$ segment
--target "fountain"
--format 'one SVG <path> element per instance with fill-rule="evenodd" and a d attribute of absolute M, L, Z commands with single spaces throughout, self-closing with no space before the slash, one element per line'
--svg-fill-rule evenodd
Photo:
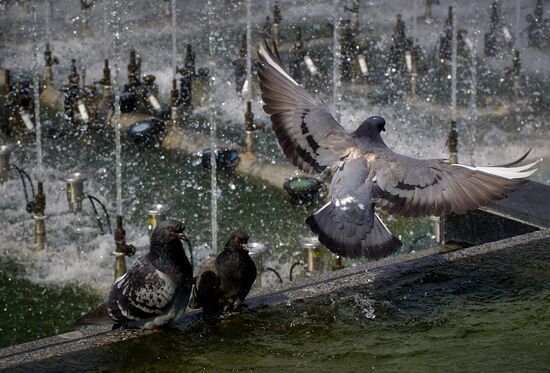
<path fill-rule="evenodd" d="M 452 23 L 451 54 L 451 101 L 450 105 L 451 117 L 451 122 L 450 129 L 447 141 L 449 149 L 449 163 L 458 163 L 458 135 L 456 126 L 457 116 L 457 42 L 457 25 L 456 16 L 452 16 L 452 6 L 449 9 L 449 15 L 451 18 Z"/>
<path fill-rule="evenodd" d="M 8 174 L 11 168 L 10 159 L 11 154 L 14 148 L 10 143 L 6 145 L 0 145 L 0 183 L 3 183 L 7 181 L 9 176 Z"/>
<path fill-rule="evenodd" d="M 155 12 L 142 0 L 121 11 L 122 2 L 102 7 L 104 14 L 88 11 L 88 36 L 74 33 L 63 8 L 51 13 L 46 32 L 56 37 L 40 38 L 45 66 L 38 75 L 38 41 L 33 41 L 31 57 L 25 29 L 16 26 L 29 21 L 17 4 L 2 20 L 2 67 L 0 74 L 2 128 L 12 128 L 11 135 L 0 134 L 0 190 L 7 197 L 0 201 L 6 224 L 0 236 L 0 253 L 34 270 L 21 276 L 35 284 L 51 288 L 76 284 L 102 294 L 111 283 L 112 237 L 98 232 L 95 222 L 108 233 L 102 214 L 116 214 L 115 238 L 115 275 L 119 277 L 134 260 L 126 257 L 147 247 L 149 229 L 169 214 L 163 207 L 149 205 L 151 200 L 170 203 L 170 214 L 183 217 L 194 241 L 197 262 L 220 250 L 218 245 L 231 229 L 242 228 L 254 238 L 250 252 L 263 276 L 259 293 L 282 281 L 268 271 L 288 274 L 290 268 L 305 275 L 290 292 L 304 294 L 297 286 L 326 272 L 315 287 L 319 290 L 333 285 L 342 274 L 328 273 L 346 266 L 345 274 L 366 272 L 355 268 L 366 262 L 331 257 L 315 242 L 299 242 L 310 233 L 302 221 L 324 202 L 306 189 L 314 185 L 323 197 L 323 183 L 299 173 L 285 160 L 270 131 L 252 133 L 270 120 L 259 110 L 253 75 L 253 35 L 262 28 L 264 4 L 258 8 L 249 0 L 240 5 L 222 5 L 209 0 L 206 16 L 193 18 L 188 0 L 166 2 L 171 18 L 164 17 L 162 6 Z M 359 2 L 333 0 L 328 11 L 324 5 L 266 2 L 267 10 L 276 10 L 272 31 L 286 66 L 316 96 L 327 102 L 346 129 L 352 131 L 366 116 L 383 115 L 389 124 L 383 138 L 400 153 L 427 158 L 443 158 L 447 152 L 444 143 L 448 132 L 451 162 L 457 162 L 459 140 L 462 159 L 474 164 L 500 164 L 499 155 L 506 151 L 511 159 L 530 146 L 536 156 L 548 155 L 544 147 L 546 106 L 531 103 L 531 97 L 542 97 L 548 85 L 543 51 L 527 49 L 527 42 L 536 39 L 534 31 L 519 42 L 519 21 L 514 30 L 514 59 L 478 59 L 477 27 L 461 25 L 463 19 L 473 19 L 475 14 L 487 14 L 479 5 L 451 10 L 439 49 L 435 48 L 434 26 L 417 23 L 422 4 L 415 1 L 396 23 L 397 10 L 374 3 L 366 4 L 359 31 Z M 425 250 L 436 243 L 424 238 L 431 234 L 429 220 L 412 221 L 383 216 L 384 222 L 406 243 L 398 254 L 429 255 Z M 334 317 L 368 309 L 365 300 L 336 295 L 322 303 Z M 65 111 L 62 93 L 54 78 L 70 77 L 66 88 L 66 112 L 72 126 L 63 126 L 63 136 L 53 138 L 48 131 L 62 124 L 57 114 Z M 397 100 L 376 100 L 374 94 L 387 89 L 387 68 L 391 61 Z M 450 240 L 458 224 L 471 230 L 479 225 L 452 220 L 441 223 L 441 241 Z M 47 251 L 31 253 L 32 242 L 20 233 L 35 231 L 37 247 L 45 247 L 46 194 L 48 203 Z M 243 81 L 235 86 L 229 57 L 238 50 Z M 127 91 L 121 88 L 121 59 L 135 47 L 130 59 Z M 39 181 L 36 194 L 28 193 L 29 179 L 18 168 L 34 167 Z M 524 16 L 528 10 L 500 2 L 500 13 Z M 123 92 L 136 92 L 139 102 L 125 114 L 126 103 Z M 287 323 L 293 331 L 314 314 L 308 311 L 308 316 L 295 316 Z M 64 318 L 58 317 L 53 323 L 65 323 L 59 331 L 73 330 L 66 320 L 76 318 L 83 308 Z M 178 42 L 187 43 L 184 65 L 178 69 Z M 257 325 L 256 310 L 242 313 L 247 325 Z M 64 301 L 90 307 L 100 298 Z M 545 164 L 535 180 L 548 182 L 548 170 Z M 24 183 L 25 201 L 20 182 L 9 172 L 16 169 Z M 34 215 L 19 214 L 23 200 Z M 90 195 L 107 202 L 103 212 Z M 377 319 L 385 323 L 385 315 L 374 305 Z M 289 309 L 303 306 L 289 297 Z M 369 266 L 385 268 L 388 262 L 382 261 Z M 376 292 L 379 284 L 361 284 Z M 405 22 L 411 22 L 412 33 L 405 33 Z M 1 272 L 10 271 L 10 265 L 0 264 Z M 538 7 L 532 19 L 543 19 Z M 521 219 L 531 219 L 534 206 Z M 109 53 L 108 40 L 113 39 L 113 53 Z M 112 32 L 105 27 L 112 15 Z M 33 86 L 21 75 L 32 76 Z M 281 11 L 289 16 L 282 24 Z M 40 292 L 27 298 L 41 299 Z M 136 247 L 125 243 L 129 236 Z M 19 328 L 18 320 L 7 319 Z"/>
<path fill-rule="evenodd" d="M 476 144 L 477 122 L 478 121 L 477 114 L 477 76 L 478 72 L 477 65 L 477 34 L 475 30 L 478 27 L 475 27 L 474 32 L 474 40 L 472 41 L 470 69 L 470 135 L 470 139 L 471 144 Z M 476 162 L 475 160 L 474 153 L 475 146 L 471 146 L 471 164 L 475 166 Z"/>
<path fill-rule="evenodd" d="M 114 61 L 112 83 L 112 90 L 114 94 L 114 113 L 115 135 L 115 162 L 116 206 L 116 229 L 114 234 L 115 248 L 114 254 L 115 256 L 114 275 L 115 279 L 121 277 L 126 271 L 126 267 L 125 256 L 132 256 L 135 252 L 135 248 L 125 242 L 126 232 L 123 226 L 122 185 L 122 162 L 121 155 L 122 151 L 121 136 L 121 95 L 119 78 L 120 76 L 120 41 L 122 29 L 120 15 L 120 3 L 115 1 L 112 11 L 112 27 L 113 33 L 112 60 Z M 134 59 L 131 58 L 131 63 L 128 70 L 129 85 L 134 86 L 138 84 L 137 65 Z"/>
<path fill-rule="evenodd" d="M 281 11 L 278 2 L 275 2 L 275 4 L 273 8 L 273 23 L 271 29 L 271 36 L 276 45 L 280 43 L 280 31 L 282 19 Z"/>
<path fill-rule="evenodd" d="M 484 39 L 484 51 L 486 56 L 495 56 L 499 55 L 506 50 L 511 50 L 513 43 L 513 39 L 511 34 L 506 26 L 502 24 L 501 20 L 499 2 L 494 1 L 491 7 L 490 22 L 490 28 Z M 519 33 L 515 36 L 518 37 Z"/>
<path fill-rule="evenodd" d="M 215 95 L 216 74 L 214 61 L 216 50 L 216 33 L 214 27 L 214 23 L 215 9 L 212 0 L 208 0 L 207 11 L 206 17 L 208 18 L 208 46 L 210 59 L 209 72 L 210 70 L 209 85 L 209 117 L 208 117 L 210 129 L 210 147 L 212 150 L 210 154 L 211 184 L 210 194 L 211 198 L 211 254 L 215 255 L 219 253 L 217 244 L 218 238 L 218 197 L 217 174 L 217 125 L 215 117 L 216 116 L 214 99 Z"/>
<path fill-rule="evenodd" d="M 332 83 L 332 100 L 334 107 L 335 116 L 338 121 L 340 118 L 340 105 L 341 95 L 340 91 L 341 79 L 341 69 L 340 65 L 342 56 L 341 54 L 340 35 L 340 26 L 341 20 L 339 14 L 339 0 L 333 0 L 333 7 L 334 14 L 333 23 L 333 60 Z"/>

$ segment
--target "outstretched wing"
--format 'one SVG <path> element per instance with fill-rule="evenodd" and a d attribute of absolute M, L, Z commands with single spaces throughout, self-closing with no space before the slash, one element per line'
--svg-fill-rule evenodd
<path fill-rule="evenodd" d="M 306 222 L 314 232 L 318 234 L 320 242 L 332 251 L 340 255 L 353 258 L 364 257 L 375 259 L 386 256 L 394 252 L 401 246 L 401 242 L 395 237 L 391 233 L 375 213 L 371 196 L 373 184 L 370 180 L 372 172 L 366 168 L 363 159 L 355 159 L 344 163 L 338 167 L 333 178 L 331 186 L 330 201 L 318 211 L 307 218 Z"/>
<path fill-rule="evenodd" d="M 167 313 L 171 309 L 178 291 L 178 285 L 166 275 L 155 268 L 144 256 L 138 260 L 132 268 L 123 276 L 116 280 L 112 288 L 107 304 L 109 315 L 116 321 L 140 320 L 149 319 L 153 317 Z"/>
<path fill-rule="evenodd" d="M 375 154 L 371 153 L 366 157 L 369 167 L 374 170 L 373 183 L 374 181 L 373 197 L 376 205 L 392 214 L 405 217 L 431 216 L 442 216 L 452 212 L 462 214 L 506 197 L 520 185 L 526 182 L 526 178 L 535 172 L 534 167 L 539 161 L 524 166 L 514 167 L 475 167 L 457 164 L 449 164 L 439 160 L 422 160 L 406 157 L 387 150 Z"/>
<path fill-rule="evenodd" d="M 258 72 L 265 112 L 270 116 L 272 123 L 272 128 L 285 155 L 296 166 L 302 170 L 308 172 L 315 171 L 320 172 L 327 167 L 331 166 L 341 159 L 347 156 L 354 145 L 354 139 L 333 117 L 324 103 L 316 100 L 299 85 L 285 70 L 279 58 L 274 55 L 266 44 L 259 52 Z"/>

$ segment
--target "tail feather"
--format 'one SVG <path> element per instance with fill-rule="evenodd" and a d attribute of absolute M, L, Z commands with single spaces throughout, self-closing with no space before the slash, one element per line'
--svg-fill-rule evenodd
<path fill-rule="evenodd" d="M 110 325 L 114 323 L 114 322 L 110 317 L 108 313 L 106 305 L 104 303 L 91 310 L 77 320 L 73 323 L 80 326 L 85 325 Z"/>
<path fill-rule="evenodd" d="M 377 215 L 372 211 L 363 221 L 353 220 L 349 219 L 350 210 L 343 210 L 338 208 L 331 203 L 329 203 L 314 214 L 309 216 L 306 221 L 312 231 L 317 234 L 321 243 L 333 252 L 344 257 L 355 258 L 366 257 L 370 259 L 378 259 L 389 255 L 397 250 L 402 244 L 400 240 L 393 236 Z"/>

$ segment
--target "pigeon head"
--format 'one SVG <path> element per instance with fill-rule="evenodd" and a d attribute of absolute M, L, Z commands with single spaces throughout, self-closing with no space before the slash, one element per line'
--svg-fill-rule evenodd
<path fill-rule="evenodd" d="M 231 246 L 233 247 L 247 249 L 248 239 L 249 241 L 249 235 L 246 233 L 239 230 L 237 230 L 232 232 L 226 244 L 226 248 Z"/>
<path fill-rule="evenodd" d="M 371 140 L 383 142 L 382 141 L 380 134 L 383 131 L 385 131 L 385 125 L 386 123 L 383 117 L 377 116 L 372 116 L 366 120 L 352 133 L 354 137 L 362 138 L 366 138 Z"/>
<path fill-rule="evenodd" d="M 170 219 L 159 222 L 153 231 L 151 238 L 151 246 L 163 246 L 168 245 L 174 241 L 179 242 L 179 239 L 185 239 L 187 238 L 184 232 L 185 228 L 184 224 L 181 221 L 173 219 Z"/>

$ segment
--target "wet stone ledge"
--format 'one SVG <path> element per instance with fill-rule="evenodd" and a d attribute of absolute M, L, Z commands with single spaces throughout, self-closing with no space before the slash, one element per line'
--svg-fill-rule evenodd
<path fill-rule="evenodd" d="M 525 248 L 550 248 L 550 228 L 495 242 L 454 251 L 449 251 L 443 247 L 387 258 L 360 266 L 348 268 L 314 277 L 274 286 L 261 288 L 252 292 L 246 303 L 251 307 L 282 304 L 315 297 L 321 297 L 359 287 L 376 286 L 374 280 L 399 278 L 403 274 L 444 265 L 456 261 L 473 259 L 486 255 L 496 255 L 500 252 L 508 252 Z M 0 350 L 0 369 L 10 371 L 51 358 L 61 358 L 65 355 L 73 355 L 86 350 L 106 346 L 150 334 L 152 331 L 130 330 L 110 332 L 108 327 L 90 327 L 48 338 L 6 348 Z M 185 334 L 185 328 L 203 320 L 199 312 L 189 312 L 179 326 Z M 550 255 L 550 253 L 539 253 L 543 255 Z"/>

